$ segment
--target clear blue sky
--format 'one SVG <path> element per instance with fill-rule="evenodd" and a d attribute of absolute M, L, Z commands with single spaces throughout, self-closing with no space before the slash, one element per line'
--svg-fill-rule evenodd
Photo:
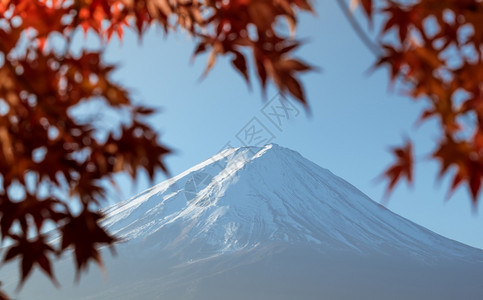
<path fill-rule="evenodd" d="M 483 212 L 473 213 L 466 188 L 461 188 L 446 202 L 448 178 L 439 183 L 436 179 L 438 165 L 425 159 L 433 147 L 437 133 L 434 121 L 415 129 L 415 122 L 424 104 L 399 95 L 399 91 L 389 91 L 387 70 L 381 69 L 370 75 L 366 73 L 376 58 L 366 49 L 352 29 L 334 1 L 319 1 L 315 4 L 318 16 L 303 15 L 297 37 L 309 39 L 296 55 L 306 61 L 321 68 L 322 72 L 315 72 L 302 76 L 311 110 L 311 116 L 306 115 L 302 106 L 294 104 L 300 114 L 278 128 L 268 121 L 261 110 L 265 104 L 257 82 L 253 80 L 251 91 L 230 65 L 229 60 L 220 59 L 206 79 L 199 81 L 206 62 L 206 56 L 189 63 L 195 44 L 182 32 L 165 37 L 160 30 L 150 30 L 140 45 L 134 33 L 127 33 L 121 45 L 116 39 L 108 46 L 107 59 L 121 66 L 114 78 L 130 89 L 137 102 L 162 108 L 162 112 L 151 119 L 153 126 L 162 133 L 162 141 L 177 152 L 165 159 L 172 176 L 212 156 L 230 141 L 235 146 L 242 145 L 235 135 L 253 118 L 257 118 L 273 135 L 273 142 L 292 149 L 351 183 L 376 201 L 382 201 L 385 183 L 374 181 L 393 159 L 388 150 L 390 146 L 401 144 L 405 135 L 415 140 L 418 162 L 413 189 L 401 184 L 393 193 L 387 206 L 396 213 L 442 235 L 483 249 Z M 128 186 L 121 178 L 123 197 L 128 198 L 150 186 L 144 177 L 136 185 Z M 267 100 L 277 94 L 272 86 L 267 92 Z M 159 173 L 156 183 L 167 178 Z"/>

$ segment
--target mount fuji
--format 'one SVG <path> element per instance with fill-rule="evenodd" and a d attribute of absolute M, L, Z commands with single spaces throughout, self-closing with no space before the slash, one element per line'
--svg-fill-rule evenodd
<path fill-rule="evenodd" d="M 170 179 L 163 182 L 128 200 L 106 208 L 104 226 L 124 241 L 116 245 L 117 258 L 105 253 L 106 275 L 95 268 L 81 278 L 79 286 L 71 283 L 74 273 L 70 257 L 62 259 L 56 266 L 56 274 L 60 279 L 62 288 L 56 291 L 44 276 L 35 273 L 18 295 L 19 299 L 301 299 L 483 299 L 483 251 L 443 237 L 393 213 L 369 198 L 350 184 L 291 150 L 272 144 L 261 147 L 245 147 L 228 149 Z M 11 275 L 11 281 L 3 279 L 7 290 L 15 285 L 16 276 Z"/>

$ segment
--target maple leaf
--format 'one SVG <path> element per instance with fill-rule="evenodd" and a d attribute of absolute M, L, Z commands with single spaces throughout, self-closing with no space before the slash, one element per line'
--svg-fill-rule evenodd
<path fill-rule="evenodd" d="M 39 234 L 45 221 L 50 219 L 57 222 L 63 219 L 65 215 L 59 208 L 63 210 L 65 209 L 65 204 L 57 199 L 51 198 L 40 200 L 34 195 L 27 191 L 25 200 L 19 203 L 10 201 L 8 198 L 3 199 L 0 205 L 0 214 L 1 212 L 0 221 L 2 239 L 8 236 L 14 222 L 17 221 L 26 233 L 27 229 L 27 218 L 32 218 L 38 234 Z"/>
<path fill-rule="evenodd" d="M 388 5 L 383 9 L 383 13 L 387 15 L 387 18 L 381 32 L 383 33 L 387 32 L 393 28 L 397 30 L 399 39 L 402 45 L 405 41 L 411 28 L 411 26 L 415 26 L 417 28 L 422 28 L 422 21 L 419 17 L 419 13 L 417 5 L 410 7 L 404 7 L 396 2 L 388 1 Z"/>
<path fill-rule="evenodd" d="M 384 53 L 378 60 L 375 64 L 373 68 L 380 67 L 384 65 L 389 65 L 390 69 L 391 67 L 390 74 L 390 78 L 392 83 L 400 75 L 401 69 L 405 63 L 404 54 L 400 49 L 397 49 L 391 45 L 383 44 Z"/>
<path fill-rule="evenodd" d="M 454 192 L 461 183 L 466 182 L 469 188 L 473 203 L 476 204 L 481 187 L 481 181 L 483 177 L 483 165 L 480 152 L 475 149 L 481 141 L 481 136 L 482 134 L 479 130 L 475 135 L 474 144 L 464 141 L 455 141 L 449 134 L 434 152 L 432 156 L 440 161 L 441 166 L 440 171 L 440 177 L 447 173 L 451 167 L 454 167 L 453 179 L 450 188 L 450 193 Z"/>
<path fill-rule="evenodd" d="M 110 235 L 99 225 L 99 221 L 104 217 L 100 212 L 92 212 L 84 209 L 81 214 L 75 217 L 71 216 L 70 220 L 66 225 L 61 228 L 61 234 L 62 238 L 61 245 L 61 249 L 64 250 L 72 246 L 74 251 L 76 267 L 77 272 L 81 271 L 87 267 L 89 260 L 94 260 L 98 265 L 102 266 L 102 261 L 98 246 L 105 245 L 112 245 L 118 240 Z"/>
<path fill-rule="evenodd" d="M 385 193 L 387 197 L 394 188 L 397 182 L 403 178 L 404 178 L 409 182 L 407 183 L 412 183 L 413 177 L 413 160 L 412 145 L 410 141 L 407 141 L 403 147 L 396 147 L 391 150 L 396 159 L 396 162 L 386 169 L 382 176 L 388 179 L 389 183 Z"/>
<path fill-rule="evenodd" d="M 45 240 L 45 237 L 40 235 L 35 240 L 30 240 L 23 236 L 12 235 L 11 237 L 15 242 L 6 252 L 3 261 L 8 262 L 19 256 L 21 257 L 21 280 L 19 284 L 21 287 L 30 274 L 34 265 L 38 265 L 47 275 L 51 279 L 54 284 L 58 285 L 53 273 L 48 255 L 50 253 L 57 253 Z"/>

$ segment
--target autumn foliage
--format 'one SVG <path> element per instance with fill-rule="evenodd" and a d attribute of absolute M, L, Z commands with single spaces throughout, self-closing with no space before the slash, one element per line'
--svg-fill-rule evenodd
<path fill-rule="evenodd" d="M 51 258 L 72 249 L 77 271 L 85 268 L 90 260 L 101 263 L 99 246 L 113 244 L 117 239 L 104 230 L 99 222 L 104 217 L 98 210 L 99 204 L 105 197 L 107 183 L 112 181 L 115 174 L 126 172 L 134 179 L 142 169 L 152 178 L 157 169 L 166 170 L 162 158 L 170 152 L 161 142 L 158 135 L 146 122 L 146 117 L 154 113 L 153 109 L 135 105 L 127 89 L 112 80 L 111 75 L 115 67 L 104 62 L 102 51 L 73 51 L 71 45 L 75 33 L 81 31 L 96 35 L 103 44 L 114 38 L 122 39 L 125 30 L 134 30 L 141 38 L 150 26 L 161 26 L 167 35 L 182 30 L 194 38 L 194 56 L 207 52 L 208 60 L 205 74 L 213 67 L 218 57 L 228 55 L 234 68 L 250 83 L 249 61 L 263 90 L 270 81 L 283 93 L 288 93 L 306 106 L 303 89 L 297 77 L 312 68 L 291 55 L 300 43 L 293 38 L 300 11 L 312 12 L 312 4 L 307 0 L 10 0 L 2 0 L 0 5 L 0 230 L 2 241 L 10 240 L 11 244 L 5 251 L 4 261 L 20 259 L 22 284 L 36 265 L 55 281 L 51 265 Z M 428 107 L 421 115 L 421 122 L 435 117 L 441 123 L 441 136 L 432 157 L 441 163 L 441 175 L 453 174 L 452 190 L 462 183 L 468 183 L 475 203 L 480 190 L 483 168 L 483 73 L 482 54 L 483 32 L 483 3 L 476 0 L 442 0 L 392 1 L 352 0 L 353 7 L 360 6 L 370 21 L 377 26 L 381 20 L 379 45 L 383 53 L 375 65 L 389 67 L 391 80 L 402 82 L 410 97 L 426 100 Z M 404 147 L 393 149 L 398 161 L 385 172 L 391 190 L 402 177 L 412 181 L 412 145 L 408 142 Z M 91 121 L 95 114 L 86 119 L 76 114 L 76 108 L 90 102 L 98 102 L 122 120 L 107 130 Z M 60 243 L 49 243 L 50 236 L 60 236 Z"/>
<path fill-rule="evenodd" d="M 273 81 L 282 92 L 288 92 L 302 102 L 306 100 L 296 74 L 311 69 L 308 65 L 291 57 L 291 53 L 300 43 L 287 35 L 294 31 L 299 10 L 311 11 L 311 5 L 304 0 L 242 0 L 220 1 L 162 0 L 0 0 L 0 230 L 2 241 L 9 241 L 9 246 L 4 252 L 4 261 L 20 260 L 21 285 L 36 265 L 55 282 L 51 261 L 53 257 L 72 249 L 77 271 L 83 270 L 91 259 L 101 265 L 100 246 L 113 244 L 116 240 L 99 225 L 104 215 L 98 211 L 100 201 L 104 200 L 108 181 L 114 183 L 113 176 L 120 172 L 126 172 L 135 179 L 140 170 L 144 170 L 152 179 L 157 169 L 166 170 L 162 160 L 169 150 L 162 145 L 157 134 L 144 120 L 155 111 L 135 104 L 127 90 L 110 78 L 115 66 L 104 63 L 102 51 L 82 51 L 76 54 L 71 45 L 74 34 L 79 31 L 96 35 L 103 44 L 115 37 L 122 39 L 125 30 L 134 30 L 141 38 L 149 26 L 161 26 L 167 34 L 180 29 L 192 36 L 195 43 L 194 56 L 204 52 L 210 53 L 205 74 L 215 63 L 216 57 L 223 55 L 231 57 L 234 68 L 249 82 L 247 56 L 252 56 L 261 85 L 265 88 L 268 81 Z M 120 121 L 109 129 L 96 125 L 94 112 L 86 118 L 75 112 L 78 107 L 93 102 L 102 103 L 103 109 L 119 116 Z M 274 26 L 284 21 L 288 30 L 281 32 Z M 54 236 L 60 236 L 60 243 L 49 243 Z"/>
<path fill-rule="evenodd" d="M 469 188 L 473 202 L 476 205 L 480 191 L 483 172 L 483 2 L 476 0 L 435 0 L 413 1 L 376 1 L 366 0 L 361 3 L 369 19 L 375 18 L 375 13 L 382 17 L 378 43 L 383 53 L 379 58 L 375 66 L 386 66 L 389 70 L 391 80 L 401 82 L 405 93 L 414 99 L 425 101 L 428 107 L 421 113 L 419 122 L 424 122 L 430 119 L 436 119 L 440 125 L 441 132 L 435 148 L 430 156 L 440 163 L 440 176 L 448 175 L 452 177 L 450 191 L 454 191 L 460 184 L 466 184 Z M 404 147 L 395 149 L 396 161 L 385 173 L 389 180 L 389 191 L 393 188 L 397 181 L 404 177 L 411 183 L 413 170 L 412 147 L 407 143 Z"/>

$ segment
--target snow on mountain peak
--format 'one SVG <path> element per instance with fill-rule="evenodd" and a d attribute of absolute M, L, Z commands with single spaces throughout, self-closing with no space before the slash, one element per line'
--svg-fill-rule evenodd
<path fill-rule="evenodd" d="M 114 205 L 106 210 L 108 217 L 105 224 L 112 232 L 126 239 L 152 240 L 152 244 L 162 247 L 176 247 L 196 244 L 203 253 L 217 253 L 251 248 L 263 243 L 275 241 L 293 244 L 307 244 L 326 249 L 349 249 L 360 252 L 371 251 L 383 251 L 389 247 L 427 257 L 433 256 L 436 249 L 446 255 L 458 255 L 465 246 L 437 235 L 391 212 L 373 201 L 347 182 L 304 158 L 297 152 L 272 144 L 261 147 L 244 147 L 227 149 L 178 175 L 155 186 L 127 201 Z"/>
<path fill-rule="evenodd" d="M 128 200 L 106 208 L 107 217 L 104 224 L 111 232 L 129 241 L 116 246 L 118 257 L 103 256 L 109 277 L 108 283 L 102 279 L 102 275 L 91 271 L 81 280 L 81 286 L 69 287 L 68 282 L 74 271 L 69 260 L 61 260 L 55 270 L 64 288 L 60 290 L 45 284 L 47 279 L 34 273 L 31 284 L 26 286 L 19 298 L 32 299 L 176 299 L 184 300 L 203 299 L 278 299 L 482 299 L 483 257 L 482 251 L 442 237 L 395 214 L 373 201 L 347 182 L 304 158 L 294 151 L 273 144 L 262 147 L 245 147 L 228 149 L 170 179 L 163 182 Z M 9 273 L 4 268 L 5 288 L 15 289 L 18 267 L 14 266 Z"/>

